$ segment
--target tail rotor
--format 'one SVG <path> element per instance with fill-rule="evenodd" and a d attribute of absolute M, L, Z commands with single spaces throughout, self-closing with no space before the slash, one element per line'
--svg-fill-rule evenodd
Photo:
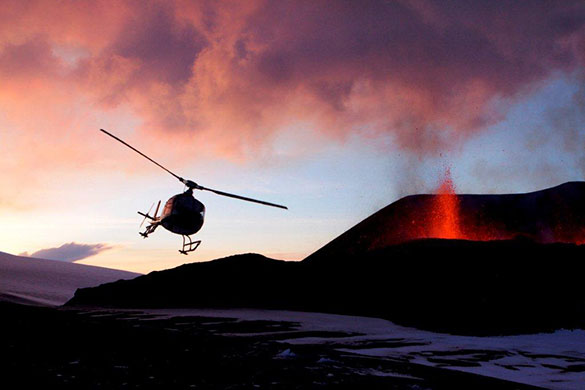
<path fill-rule="evenodd" d="M 159 208 L 160 208 L 161 201 L 160 199 L 155 210 L 154 216 L 153 219 L 157 220 L 156 219 L 158 215 Z"/>
<path fill-rule="evenodd" d="M 152 218 L 149 215 L 150 212 L 154 206 L 154 203 L 153 203 L 146 214 L 139 212 L 137 213 L 139 214 L 143 216 L 145 216 L 140 224 L 139 228 L 143 228 L 142 227 L 147 218 Z M 158 212 L 158 208 L 157 206 L 157 210 Z M 159 203 L 160 205 L 160 202 Z"/>

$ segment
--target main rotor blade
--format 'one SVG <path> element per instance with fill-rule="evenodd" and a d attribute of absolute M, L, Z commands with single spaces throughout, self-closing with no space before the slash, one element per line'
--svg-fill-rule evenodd
<path fill-rule="evenodd" d="M 196 189 L 209 191 L 219 195 L 247 201 L 261 204 L 265 205 L 284 209 L 288 210 L 289 209 L 285 206 L 269 202 L 259 200 L 242 196 L 229 193 L 213 189 L 200 186 L 199 185 Z"/>
<path fill-rule="evenodd" d="M 161 168 L 169 173 L 176 178 L 182 182 L 184 182 L 184 179 L 169 170 L 146 155 L 119 138 L 105 130 L 101 129 L 99 130 L 108 135 L 126 146 L 136 152 L 150 161 Z"/>
<path fill-rule="evenodd" d="M 169 170 L 157 162 L 124 141 L 116 136 L 103 129 L 99 130 L 118 141 L 129 148 L 147 159 L 173 176 L 183 183 L 191 189 L 206 190 L 214 193 L 220 195 L 265 205 L 289 210 L 286 206 L 281 205 L 246 197 L 208 188 L 201 186 L 190 180 L 186 180 Z"/>

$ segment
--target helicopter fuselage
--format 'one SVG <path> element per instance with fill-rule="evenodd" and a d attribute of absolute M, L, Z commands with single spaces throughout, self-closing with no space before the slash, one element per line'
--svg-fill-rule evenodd
<path fill-rule="evenodd" d="M 166 229 L 174 233 L 187 236 L 197 233 L 203 225 L 205 213 L 205 205 L 192 196 L 192 191 L 189 190 L 183 193 L 175 195 L 168 200 L 165 205 L 159 223 Z"/>

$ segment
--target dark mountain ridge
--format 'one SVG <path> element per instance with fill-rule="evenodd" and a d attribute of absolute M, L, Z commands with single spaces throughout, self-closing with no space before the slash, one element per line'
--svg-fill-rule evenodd
<path fill-rule="evenodd" d="M 404 201 L 400 200 L 368 218 L 301 262 L 288 262 L 271 259 L 255 254 L 238 255 L 203 263 L 195 263 L 93 288 L 79 289 L 67 305 L 87 305 L 131 308 L 164 307 L 237 307 L 312 311 L 381 317 L 409 326 L 461 334 L 502 334 L 545 331 L 561 328 L 585 328 L 585 298 L 581 290 L 581 266 L 585 253 L 585 246 L 568 243 L 542 243 L 529 234 L 519 234 L 513 239 L 487 241 L 420 239 L 389 245 L 372 246 L 377 221 L 385 215 L 397 215 L 396 204 Z M 497 204 L 509 207 L 539 208 L 541 216 L 552 215 L 554 207 L 541 199 L 560 204 L 559 194 L 569 192 L 568 204 L 576 203 L 575 196 L 585 189 L 584 183 L 570 184 L 549 190 L 548 194 L 531 193 L 526 196 L 506 195 L 498 201 L 497 195 L 484 196 L 468 196 L 468 202 L 484 205 L 483 211 L 496 216 Z M 522 225 L 521 211 L 510 214 L 518 217 L 509 224 Z M 578 214 L 583 206 L 575 206 Z"/>
<path fill-rule="evenodd" d="M 209 307 L 220 308 L 235 307 L 311 311 L 380 317 L 402 324 L 427 329 L 466 334 L 501 334 L 546 331 L 561 328 L 585 327 L 585 302 L 581 288 L 580 264 L 585 254 L 585 247 L 572 244 L 541 244 L 525 239 L 485 242 L 429 239 L 409 242 L 370 252 L 357 261 L 351 257 L 343 259 L 334 267 L 306 262 L 286 262 L 251 253 L 208 262 L 187 264 L 170 270 L 155 272 L 127 281 L 120 281 L 93 288 L 79 289 L 67 305 L 102 306 L 130 308 Z"/>

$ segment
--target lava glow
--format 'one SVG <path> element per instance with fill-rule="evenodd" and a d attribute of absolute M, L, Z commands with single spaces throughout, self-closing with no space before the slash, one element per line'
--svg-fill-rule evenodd
<path fill-rule="evenodd" d="M 585 193 L 585 183 L 579 182 L 567 183 L 554 187 L 529 193 L 492 195 L 488 194 L 457 194 L 449 169 L 446 169 L 439 185 L 432 195 L 423 194 L 404 197 L 390 205 L 364 222 L 363 231 L 368 233 L 360 233 L 360 240 L 368 237 L 371 241 L 369 248 L 373 250 L 414 240 L 425 239 L 438 239 L 482 241 L 525 239 L 544 244 L 555 243 L 572 243 L 581 245 L 585 244 L 585 206 L 582 200 Z"/>
<path fill-rule="evenodd" d="M 487 241 L 501 239 L 508 239 L 513 237 L 496 227 L 496 223 L 492 221 L 487 221 L 479 216 L 474 216 L 466 215 L 462 210 L 460 197 L 456 194 L 456 189 L 451 176 L 451 172 L 449 166 L 445 170 L 442 181 L 435 192 L 436 196 L 431 201 L 425 218 L 426 226 L 421 238 L 457 239 L 479 241 Z"/>
<path fill-rule="evenodd" d="M 429 226 L 429 237 L 435 238 L 454 239 L 461 239 L 466 238 L 462 233 L 460 221 L 460 209 L 458 196 L 456 194 L 454 185 L 449 168 L 447 167 L 444 178 L 437 191 L 437 195 L 434 199 L 431 208 Z"/>
<path fill-rule="evenodd" d="M 463 207 L 461 198 L 457 195 L 451 175 L 450 169 L 446 168 L 443 178 L 432 199 L 427 206 L 426 215 L 422 216 L 421 221 L 426 226 L 414 234 L 416 238 L 460 239 L 464 240 L 483 241 L 510 239 L 520 236 L 524 236 L 542 242 L 550 243 L 555 242 L 575 243 L 580 245 L 585 243 L 585 230 L 580 223 L 557 215 L 547 222 L 540 222 L 537 230 L 529 231 L 515 230 L 498 218 L 494 219 L 481 212 L 481 208 L 472 211 Z"/>

